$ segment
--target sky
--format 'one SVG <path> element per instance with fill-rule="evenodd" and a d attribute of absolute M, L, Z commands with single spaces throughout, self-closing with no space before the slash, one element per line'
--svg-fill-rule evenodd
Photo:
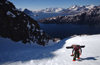
<path fill-rule="evenodd" d="M 25 8 L 32 10 L 36 10 L 48 8 L 54 8 L 58 7 L 62 8 L 66 8 L 70 7 L 74 5 L 92 5 L 90 4 L 96 5 L 100 5 L 100 0 L 8 0 L 12 2 L 13 2 L 14 5 L 18 8 L 26 9 Z"/>

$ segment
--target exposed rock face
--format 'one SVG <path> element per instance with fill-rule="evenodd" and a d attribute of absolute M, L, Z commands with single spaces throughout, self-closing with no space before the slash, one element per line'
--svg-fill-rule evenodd
<path fill-rule="evenodd" d="M 12 39 L 14 41 L 23 41 L 24 43 L 31 42 L 37 42 L 38 44 L 45 45 L 45 43 L 47 42 L 48 36 L 43 32 L 45 31 L 40 30 L 40 28 L 37 22 L 37 21 L 34 20 L 27 15 L 23 12 L 22 12 L 17 9 L 16 8 L 12 3 L 6 0 L 0 0 L 0 36 L 3 37 Z"/>

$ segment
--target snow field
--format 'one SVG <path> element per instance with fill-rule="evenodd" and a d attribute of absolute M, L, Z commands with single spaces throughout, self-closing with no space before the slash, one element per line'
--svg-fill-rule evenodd
<path fill-rule="evenodd" d="M 100 63 L 100 42 L 99 38 L 100 40 L 100 35 L 88 35 L 90 36 L 85 35 L 83 36 L 76 36 L 71 38 L 67 38 L 63 40 L 62 40 L 57 44 L 54 43 L 54 44 L 43 47 L 38 45 L 32 46 L 34 45 L 30 45 L 18 44 L 20 43 L 22 42 L 16 43 L 15 43 L 8 39 L 4 39 L 0 38 L 0 65 L 99 65 Z M 76 61 L 74 62 L 72 61 L 73 57 L 70 56 L 72 51 L 72 49 L 66 49 L 66 46 L 69 46 L 73 44 L 76 44 L 85 45 L 86 47 L 82 49 L 82 53 L 80 61 Z M 9 47 L 6 46 L 10 45 L 9 46 Z M 6 49 L 3 48 L 7 47 L 6 48 Z"/>

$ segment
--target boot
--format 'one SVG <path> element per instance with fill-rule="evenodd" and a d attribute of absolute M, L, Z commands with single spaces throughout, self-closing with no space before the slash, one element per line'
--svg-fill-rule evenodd
<path fill-rule="evenodd" d="M 77 61 L 75 60 L 74 60 L 72 61 Z"/>
<path fill-rule="evenodd" d="M 74 56 L 74 54 L 70 55 L 73 56 Z"/>

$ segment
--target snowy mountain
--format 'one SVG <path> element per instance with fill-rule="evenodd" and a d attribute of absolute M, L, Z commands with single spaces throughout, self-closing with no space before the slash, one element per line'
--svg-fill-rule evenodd
<path fill-rule="evenodd" d="M 55 23 L 59 24 L 62 23 L 75 24 L 82 24 L 93 25 L 100 24 L 100 6 L 96 6 L 91 9 L 86 11 L 87 12 L 82 12 L 77 14 L 65 16 L 61 16 L 53 17 L 45 19 L 40 20 L 40 22 L 47 23 Z M 75 8 L 77 7 L 72 7 Z"/>
<path fill-rule="evenodd" d="M 82 6 L 74 5 L 74 6 L 67 8 L 68 9 L 63 12 L 66 13 L 70 15 L 78 14 L 84 12 L 85 12 L 95 7 L 95 5 L 88 5 Z"/>
<path fill-rule="evenodd" d="M 26 9 L 23 11 L 30 16 L 32 18 L 36 20 L 39 20 L 47 18 L 61 15 L 62 16 L 66 15 L 68 14 L 64 14 L 61 12 L 65 9 L 61 8 L 45 8 L 47 9 L 43 9 L 38 11 L 33 11 Z"/>
<path fill-rule="evenodd" d="M 89 10 L 95 7 L 96 6 L 92 5 L 80 6 L 75 5 L 69 8 L 68 9 L 68 10 L 75 11 L 81 11 L 84 10 L 82 11 Z"/>
<path fill-rule="evenodd" d="M 1 43 L 0 44 L 0 65 L 85 65 L 83 64 L 88 65 L 99 65 L 100 63 L 100 35 L 91 35 L 89 36 L 85 35 L 83 36 L 75 36 L 70 38 L 66 38 L 62 40 L 58 43 L 53 43 L 53 44 L 49 46 L 49 45 L 44 47 L 35 45 L 34 48 L 32 45 L 28 44 L 26 45 L 20 43 L 22 42 L 18 42 L 16 43 L 8 39 L 0 38 L 0 42 L 3 42 Z M 85 45 L 85 48 L 82 49 L 82 53 L 80 57 L 80 61 L 77 61 L 79 60 L 73 62 L 72 59 L 74 58 L 70 56 L 72 52 L 72 49 L 66 49 L 66 46 L 68 46 L 72 45 L 73 44 Z"/>
<path fill-rule="evenodd" d="M 30 15 L 34 15 L 33 12 L 27 9 L 24 9 L 24 12 Z"/>
<path fill-rule="evenodd" d="M 56 13 L 61 12 L 66 9 L 62 8 L 47 8 L 45 9 L 38 10 L 36 11 L 32 11 L 34 12 L 38 12 L 51 13 Z"/>
<path fill-rule="evenodd" d="M 95 7 L 94 5 L 79 6 L 75 5 L 71 7 L 64 9 L 66 8 L 48 8 L 35 11 L 30 11 L 32 10 L 25 9 L 24 12 L 36 20 L 41 20 L 41 19 L 53 17 L 58 16 L 62 16 L 71 15 L 79 13 L 84 12 L 91 9 Z"/>
<path fill-rule="evenodd" d="M 87 9 L 91 9 L 95 7 L 95 5 L 87 5 L 86 7 Z"/>
<path fill-rule="evenodd" d="M 48 37 L 45 33 L 44 31 L 40 30 L 39 24 L 36 22 L 38 21 L 36 21 L 23 12 L 19 10 L 10 2 L 6 0 L 0 0 L 0 37 L 9 38 L 13 40 L 14 41 L 19 42 L 17 41 L 22 41 L 24 43 L 30 42 L 29 43 L 33 42 L 37 42 L 38 44 L 45 45 L 45 44 L 47 41 Z"/>

